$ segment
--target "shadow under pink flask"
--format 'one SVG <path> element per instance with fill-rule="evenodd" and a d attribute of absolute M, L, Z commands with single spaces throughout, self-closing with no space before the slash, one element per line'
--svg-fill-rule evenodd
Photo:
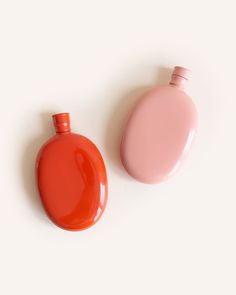
<path fill-rule="evenodd" d="M 168 179 L 172 176 L 181 165 L 188 153 L 195 137 L 197 125 L 197 112 L 194 104 L 189 96 L 184 92 L 184 88 L 190 76 L 190 71 L 182 67 L 175 67 L 171 79 L 170 84 L 166 86 L 154 87 L 142 96 L 131 112 L 123 134 L 121 145 L 121 159 L 125 168 L 130 175 L 139 181 L 146 183 L 159 183 Z"/>

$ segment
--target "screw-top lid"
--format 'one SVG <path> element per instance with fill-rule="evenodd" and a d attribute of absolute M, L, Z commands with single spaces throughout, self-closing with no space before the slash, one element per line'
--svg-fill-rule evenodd
<path fill-rule="evenodd" d="M 70 117 L 69 113 L 60 113 L 52 116 L 53 117 L 53 121 L 55 129 L 57 133 L 65 133 L 70 132 Z"/>
<path fill-rule="evenodd" d="M 176 86 L 180 88 L 184 88 L 186 83 L 189 79 L 191 74 L 191 71 L 183 67 L 177 66 L 176 66 L 173 71 L 171 79 L 170 84 Z"/>

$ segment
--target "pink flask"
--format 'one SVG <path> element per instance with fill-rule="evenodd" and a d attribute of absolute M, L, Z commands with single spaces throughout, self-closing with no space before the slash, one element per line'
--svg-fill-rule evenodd
<path fill-rule="evenodd" d="M 194 104 L 189 96 L 184 92 L 184 88 L 189 78 L 190 71 L 182 67 L 175 67 L 171 79 L 169 86 L 154 87 L 142 96 L 131 112 L 123 134 L 121 145 L 121 159 L 125 168 L 130 175 L 139 181 L 146 183 L 159 183 L 168 179 L 172 176 L 181 165 L 188 153 L 195 137 L 197 125 L 197 112 Z"/>

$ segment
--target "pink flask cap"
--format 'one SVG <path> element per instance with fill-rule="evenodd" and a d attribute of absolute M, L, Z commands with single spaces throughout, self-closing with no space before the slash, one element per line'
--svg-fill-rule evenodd
<path fill-rule="evenodd" d="M 173 71 L 170 83 L 172 85 L 182 89 L 186 87 L 185 86 L 191 75 L 191 71 L 183 67 L 177 66 L 176 66 Z"/>

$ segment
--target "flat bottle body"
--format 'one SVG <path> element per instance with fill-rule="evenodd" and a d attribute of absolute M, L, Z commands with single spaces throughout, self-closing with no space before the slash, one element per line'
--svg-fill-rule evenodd
<path fill-rule="evenodd" d="M 162 86 L 153 88 L 141 97 L 131 112 L 124 132 L 121 144 L 121 159 L 125 168 L 129 174 L 138 180 L 145 183 L 158 183 L 170 178 L 183 162 L 191 146 L 196 133 L 197 123 L 197 114 L 196 109 L 192 101 L 184 91 L 173 86 Z"/>
<path fill-rule="evenodd" d="M 45 209 L 48 215 L 55 224 L 64 229 L 71 230 L 80 230 L 88 228 L 98 221 L 102 214 L 106 206 L 108 189 L 106 170 L 102 157 L 96 146 L 88 139 L 81 135 L 70 133 L 57 134 L 47 142 L 43 146 L 39 152 L 37 159 L 36 170 L 37 180 L 40 196 Z"/>

